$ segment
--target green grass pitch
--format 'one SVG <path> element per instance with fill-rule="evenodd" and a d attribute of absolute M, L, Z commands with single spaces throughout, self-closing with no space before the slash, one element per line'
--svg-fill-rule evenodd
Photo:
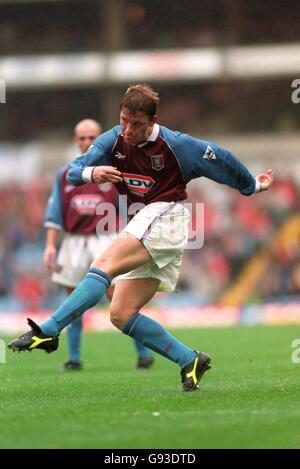
<path fill-rule="evenodd" d="M 293 364 L 291 359 L 293 339 L 300 338 L 300 326 L 296 325 L 281 327 L 246 327 L 174 330 L 174 334 L 189 345 L 209 353 L 212 357 L 212 370 L 207 372 L 201 382 L 201 389 L 193 393 L 182 393 L 178 366 L 157 355 L 153 369 L 139 371 L 134 369 L 136 356 L 131 340 L 120 333 L 86 333 L 83 340 L 84 368 L 81 372 L 61 372 L 60 367 L 66 356 L 66 335 L 62 336 L 59 350 L 55 353 L 48 355 L 41 351 L 20 354 L 7 351 L 7 363 L 0 365 L 0 448 L 149 448 L 153 449 L 188 448 L 300 448 L 300 364 Z"/>

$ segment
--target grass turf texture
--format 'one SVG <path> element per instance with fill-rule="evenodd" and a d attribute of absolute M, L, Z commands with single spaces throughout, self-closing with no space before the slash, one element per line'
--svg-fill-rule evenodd
<path fill-rule="evenodd" d="M 66 358 L 66 335 L 62 336 L 58 352 L 49 355 L 40 350 L 20 354 L 7 351 L 7 364 L 0 364 L 0 448 L 7 448 L 166 448 L 300 448 L 300 364 L 293 364 L 291 359 L 293 339 L 300 338 L 300 326 L 270 327 L 257 326 L 213 329 L 175 330 L 174 334 L 192 347 L 198 347 L 211 355 L 213 368 L 205 374 L 199 391 L 192 393 L 182 393 L 178 366 L 156 355 L 154 367 L 149 370 L 134 370 L 136 358 L 133 345 L 129 339 L 120 333 L 85 334 L 83 343 L 84 359 L 84 369 L 79 372 L 60 372 L 61 364 Z"/>

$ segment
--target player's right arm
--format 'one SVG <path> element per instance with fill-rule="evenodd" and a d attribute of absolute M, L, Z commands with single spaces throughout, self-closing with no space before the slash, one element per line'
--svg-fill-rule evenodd
<path fill-rule="evenodd" d="M 60 233 L 63 228 L 62 202 L 61 193 L 61 188 L 62 180 L 64 169 L 62 169 L 57 172 L 51 194 L 49 199 L 47 208 L 45 214 L 45 221 L 44 225 L 46 229 L 46 240 L 43 258 L 44 260 L 44 264 L 47 268 L 51 270 L 55 269 L 57 253 L 57 248 L 58 240 Z"/>
<path fill-rule="evenodd" d="M 117 126 L 112 129 L 99 136 L 90 147 L 87 152 L 80 156 L 73 159 L 69 166 L 69 170 L 67 174 L 67 178 L 68 182 L 75 185 L 79 185 L 92 182 L 99 183 L 109 182 L 114 183 L 121 181 L 121 173 L 115 168 L 111 166 L 111 152 L 116 142 L 120 130 L 120 126 Z"/>
<path fill-rule="evenodd" d="M 55 270 L 57 254 L 57 248 L 58 240 L 60 233 L 61 232 L 56 229 L 52 228 L 47 228 L 46 237 L 46 242 L 43 257 L 45 267 L 50 270 Z"/>

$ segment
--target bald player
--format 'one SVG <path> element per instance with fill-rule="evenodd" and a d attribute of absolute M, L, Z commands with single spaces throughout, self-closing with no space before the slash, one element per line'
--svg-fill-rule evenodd
<path fill-rule="evenodd" d="M 103 202 L 116 205 L 118 194 L 113 183 L 95 184 L 87 184 L 80 186 L 69 184 L 66 179 L 67 167 L 63 166 L 57 173 L 45 216 L 46 242 L 44 253 L 44 263 L 47 268 L 52 271 L 52 281 L 64 287 L 69 295 L 85 276 L 92 261 L 98 253 L 103 251 L 111 240 L 115 238 L 115 232 L 106 231 L 97 235 L 96 228 L 102 216 L 96 214 L 96 207 Z M 78 370 L 82 369 L 81 354 L 82 315 L 70 324 L 68 331 L 68 343 L 69 357 L 63 366 L 63 370 Z M 102 133 L 101 125 L 97 121 L 90 119 L 84 119 L 77 123 L 74 129 L 74 142 L 82 154 L 86 152 L 95 139 Z M 153 362 L 152 353 L 136 340 L 135 345 L 138 353 L 137 368 L 149 368 Z M 61 246 L 58 253 L 57 247 L 62 229 L 64 233 Z M 114 286 L 107 291 L 107 297 L 111 300 Z"/>

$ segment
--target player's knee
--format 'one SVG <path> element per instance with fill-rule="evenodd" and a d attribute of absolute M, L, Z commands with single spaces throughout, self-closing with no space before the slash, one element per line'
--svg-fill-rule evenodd
<path fill-rule="evenodd" d="M 91 268 L 94 268 L 93 267 L 101 270 L 107 274 L 112 277 L 114 277 L 114 268 L 113 263 L 110 257 L 105 255 L 106 256 L 103 255 L 94 260 L 91 265 Z"/>
<path fill-rule="evenodd" d="M 123 323 L 122 319 L 119 314 L 115 311 L 111 311 L 110 314 L 110 319 L 113 325 L 120 330 L 124 329 L 123 328 Z"/>
<path fill-rule="evenodd" d="M 94 260 L 91 265 L 91 267 L 99 268 L 99 269 L 103 266 L 107 264 L 109 264 L 109 257 L 107 255 L 103 255 L 103 254 L 101 255 L 95 259 Z"/>
<path fill-rule="evenodd" d="M 124 327 L 130 316 L 130 314 L 127 314 L 126 311 L 122 311 L 122 313 L 121 314 L 119 309 L 112 308 L 110 311 L 110 319 L 113 325 L 117 328 L 122 331 L 124 328 Z"/>

